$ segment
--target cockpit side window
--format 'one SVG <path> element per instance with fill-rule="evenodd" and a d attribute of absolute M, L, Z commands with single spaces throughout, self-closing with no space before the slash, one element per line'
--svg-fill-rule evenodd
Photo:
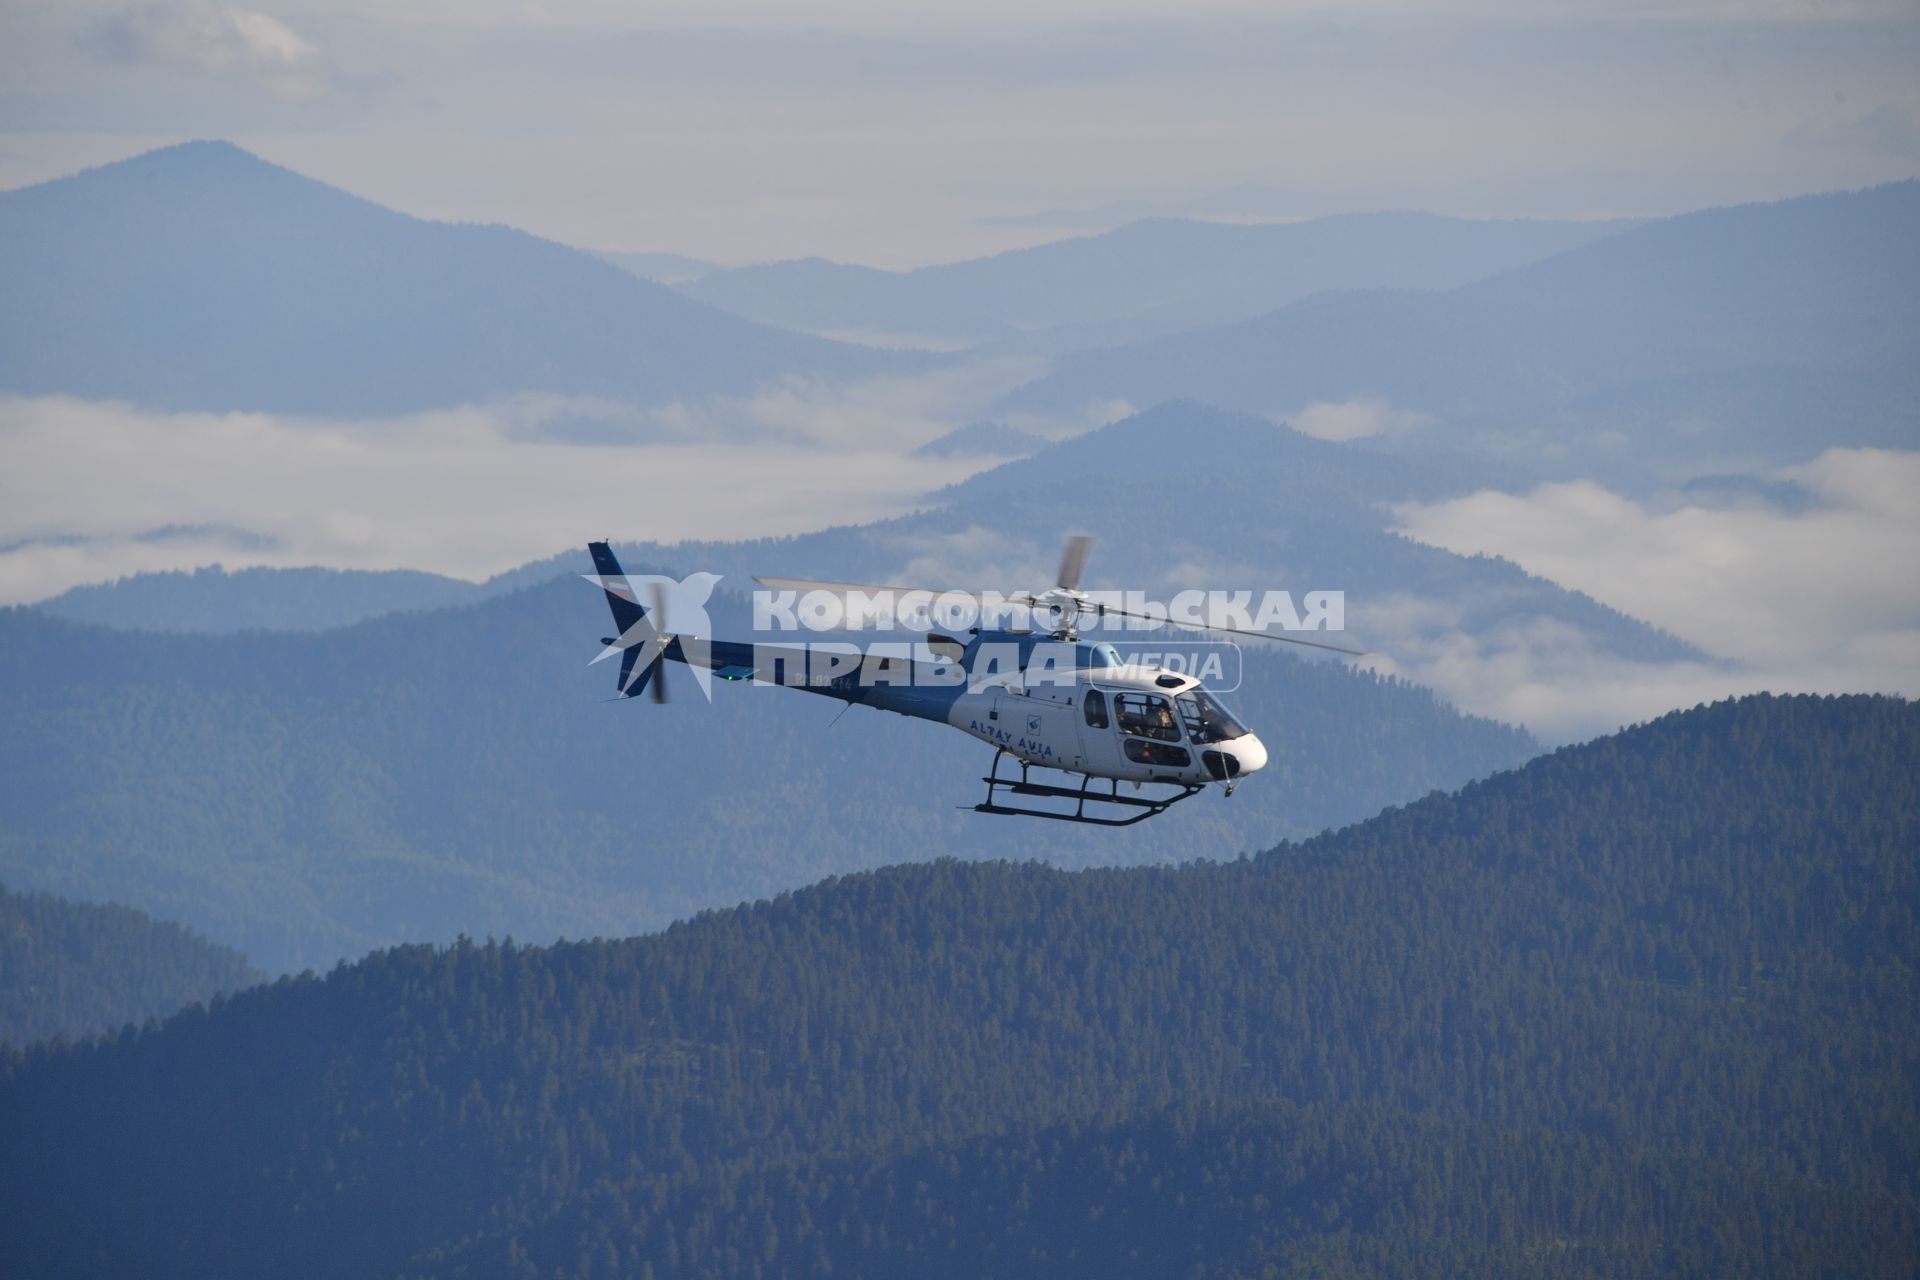
<path fill-rule="evenodd" d="M 1106 695 L 1098 689 L 1088 689 L 1084 695 L 1083 714 L 1086 725 L 1095 729 L 1107 729 L 1109 724 Z"/>
<path fill-rule="evenodd" d="M 1196 688 L 1178 696 L 1176 701 L 1190 738 L 1197 743 L 1208 743 L 1224 741 L 1243 736 L 1248 732 L 1222 705 L 1203 689 Z"/>
<path fill-rule="evenodd" d="M 1115 717 L 1121 733 L 1172 742 L 1181 741 L 1180 731 L 1167 700 L 1156 695 L 1129 692 L 1116 694 L 1114 698 Z"/>

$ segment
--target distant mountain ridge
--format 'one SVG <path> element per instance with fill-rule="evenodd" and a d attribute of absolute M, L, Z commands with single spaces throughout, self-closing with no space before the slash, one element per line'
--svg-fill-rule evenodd
<path fill-rule="evenodd" d="M 1441 457 L 1529 461 L 1538 473 L 1600 476 L 1661 474 L 1676 482 L 1699 470 L 1744 471 L 1800 461 L 1833 444 L 1920 447 L 1920 266 L 1920 182 L 1901 182 L 1864 191 L 1705 211 L 1654 222 L 1448 292 L 1352 292 L 1314 297 L 1244 323 L 1062 359 L 1055 371 L 1008 396 L 1003 412 L 1068 412 L 1113 399 L 1141 405 L 1183 396 L 1282 419 L 1312 404 L 1377 399 L 1431 422 L 1392 444 Z"/>
<path fill-rule="evenodd" d="M 139 573 L 110 582 L 74 588 L 34 607 L 59 618 L 128 630 L 180 633 L 223 633 L 252 630 L 287 631 L 324 631 L 392 613 L 427 611 L 476 601 L 485 595 L 485 586 L 441 575 L 411 570 L 361 571 L 312 567 L 290 568 L 253 567 L 230 571 L 214 566 L 194 570 Z"/>
<path fill-rule="evenodd" d="M 1047 447 L 1050 443 L 1045 437 L 1000 423 L 988 422 L 975 422 L 958 427 L 919 447 L 914 452 L 914 457 L 1028 457 Z"/>
<path fill-rule="evenodd" d="M 643 279 L 667 285 L 682 284 L 723 268 L 719 264 L 674 253 L 643 253 L 602 251 L 598 256 Z"/>
<path fill-rule="evenodd" d="M 783 376 L 850 376 L 923 367 L 925 358 L 892 355 L 774 330 L 715 311 L 585 253 L 505 227 L 426 222 L 406 216 L 265 162 L 225 142 L 194 142 L 171 147 L 0 196 L 0 392 L 126 400 L 156 408 L 352 415 L 401 413 L 538 392 L 652 404 L 705 395 L 742 395 Z"/>
<path fill-rule="evenodd" d="M 985 258 L 896 272 L 812 258 L 707 272 L 680 285 L 684 293 L 720 308 L 782 327 L 817 332 L 850 331 L 884 332 L 1057 350 L 1104 345 L 1249 317 L 1324 290 L 1381 287 L 1425 289 L 1453 287 L 1628 229 L 1638 222 L 1473 221 L 1419 213 L 1345 214 L 1288 224 L 1235 224 L 1160 218 L 1140 220 L 1105 234 L 1064 240 Z"/>

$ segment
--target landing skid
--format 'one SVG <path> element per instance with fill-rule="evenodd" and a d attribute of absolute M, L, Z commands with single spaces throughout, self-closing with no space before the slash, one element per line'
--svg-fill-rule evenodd
<path fill-rule="evenodd" d="M 1173 783 L 1180 788 L 1179 793 L 1158 798 L 1119 795 L 1118 780 L 1109 779 L 1109 791 L 1104 793 L 1091 789 L 1092 775 L 1083 775 L 1080 787 L 1064 787 L 1029 781 L 1029 763 L 1021 760 L 1019 780 L 1001 779 L 998 775 L 999 760 L 1008 753 L 1003 749 L 996 752 L 990 774 L 983 779 L 988 789 L 986 801 L 973 807 L 976 812 L 1009 816 L 1032 816 L 1092 825 L 1125 826 L 1143 821 L 1204 790 L 1202 785 Z M 1000 804 L 997 798 L 1002 789 L 1015 796 L 1072 800 L 1076 802 L 1073 812 Z M 1121 814 L 1133 810 L 1128 816 L 1101 816 L 1086 811 L 1089 803 L 1098 806 L 1116 806 Z"/>

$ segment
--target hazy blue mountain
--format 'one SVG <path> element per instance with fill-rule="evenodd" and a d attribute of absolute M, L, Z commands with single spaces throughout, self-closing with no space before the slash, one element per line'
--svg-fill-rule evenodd
<path fill-rule="evenodd" d="M 14 892 L 0 884 L 0 1045 L 21 1046 L 58 1035 L 71 1038 L 117 1031 L 124 1025 L 171 1014 L 189 1004 L 252 985 L 264 979 L 237 951 L 210 942 L 181 927 L 123 906 L 71 902 L 48 894 Z"/>
<path fill-rule="evenodd" d="M 1456 631 L 1486 644 L 1549 619 L 1570 626 L 1597 652 L 1644 663 L 1701 659 L 1699 652 L 1678 639 L 1498 558 L 1453 554 L 1391 533 L 1395 501 L 1436 499 L 1474 486 L 1472 471 L 1440 460 L 1416 462 L 1311 438 L 1259 418 L 1177 401 L 1053 446 L 1031 459 L 1012 461 L 929 497 L 940 505 L 896 519 L 782 538 L 637 545 L 639 558 L 721 573 L 741 584 L 755 574 L 1025 592 L 1051 583 L 1061 535 L 1076 530 L 1098 538 L 1086 587 L 1165 594 L 1185 589 L 1348 593 L 1347 644 L 1392 656 Z M 533 563 L 501 576 L 495 585 L 529 585 L 562 570 L 572 556 Z M 1401 609 L 1412 600 L 1432 608 Z"/>
<path fill-rule="evenodd" d="M 640 253 L 600 252 L 598 256 L 643 279 L 666 285 L 685 284 L 721 268 L 719 264 L 674 253 Z"/>
<path fill-rule="evenodd" d="M 1165 219 L 1143 219 L 1102 235 L 1071 239 L 985 258 L 900 272 L 839 264 L 815 258 L 714 271 L 681 287 L 693 297 L 755 320 L 808 331 L 890 333 L 976 343 L 1005 339 L 1057 348 L 1095 345 L 1168 333 L 1252 316 L 1323 290 L 1373 287 L 1447 289 L 1622 231 L 1633 222 L 1473 221 L 1416 213 L 1338 215 L 1292 224 L 1248 225 Z M 1034 339 L 1040 331 L 1060 331 L 1052 338 Z"/>
<path fill-rule="evenodd" d="M 539 948 L 495 943 L 397 949 L 188 1011 L 153 1031 L 0 1059 L 0 1271 L 26 1276 L 687 1278 L 1048 1276 L 1071 1280 L 1408 1277 L 1909 1276 L 1920 1244 L 1920 859 L 1920 707 L 1896 698 L 1757 697 L 1674 714 L 1317 838 L 1244 860 L 1066 874 L 1022 860 L 897 866 L 702 916 L 650 937 Z"/>
<path fill-rule="evenodd" d="M 1387 504 L 1410 500 L 1430 501 L 1468 491 L 1484 482 L 1483 474 L 1426 460 L 1409 460 L 1360 448 L 1351 443 L 1319 440 L 1260 417 L 1190 401 L 1172 401 L 1051 445 L 1043 458 L 1010 460 L 929 495 L 934 500 L 963 507 L 1036 489 L 1078 487 L 1096 478 L 1104 485 L 1146 482 L 1163 473 L 1171 489 L 1201 492 L 1255 482 L 1275 497 L 1274 509 L 1259 523 L 1291 525 L 1301 510 L 1339 518 L 1343 524 L 1379 524 Z M 1185 498 L 1178 505 L 1190 510 L 1194 498 Z"/>
<path fill-rule="evenodd" d="M 135 574 L 109 583 L 77 587 L 34 606 L 45 613 L 70 620 L 145 631 L 216 633 L 249 630 L 318 631 L 392 613 L 425 611 L 480 599 L 484 590 L 480 585 L 436 574 L 405 570 L 367 571 L 314 568 L 250 568 L 232 571 L 211 567 L 194 570 Z"/>
<path fill-rule="evenodd" d="M 1376 398 L 1434 421 L 1406 437 L 1405 447 L 1450 457 L 1489 456 L 1550 473 L 1665 471 L 1675 481 L 1695 470 L 1738 470 L 1795 460 L 1833 444 L 1920 445 L 1920 239 L 1920 183 L 1908 182 L 1857 192 L 1706 211 L 1654 223 L 1446 293 L 1354 292 L 1314 297 L 1246 323 L 1066 358 L 1054 373 L 1010 395 L 1005 409 L 1064 411 L 1115 398 L 1142 405 L 1182 395 L 1282 418 L 1314 403 Z"/>
<path fill-rule="evenodd" d="M 0 612 L 0 872 L 9 882 L 88 899 L 125 902 L 189 924 L 275 970 L 321 964 L 399 939 L 449 939 L 462 930 L 536 938 L 630 934 L 706 908 L 778 892 L 829 874 L 938 855 L 1040 857 L 1066 866 L 1158 861 L 1253 848 L 1336 824 L 1518 762 L 1538 749 L 1527 733 L 1457 713 L 1422 688 L 1284 654 L 1251 653 L 1232 707 L 1269 736 L 1270 766 L 1230 798 L 1208 793 L 1139 828 L 1109 833 L 971 814 L 992 751 L 946 727 L 858 709 L 780 688 L 720 685 L 709 705 L 690 678 L 676 679 L 670 705 L 615 699 L 613 664 L 586 668 L 610 622 L 600 594 L 571 576 L 469 607 L 396 616 L 319 634 L 163 635 L 77 625 L 25 609 Z M 734 635 L 738 601 L 719 601 L 715 626 Z"/>
<path fill-rule="evenodd" d="M 419 221 L 277 167 L 223 142 L 173 146 L 0 197 L 0 391 L 128 400 L 161 408 L 341 414 L 394 413 L 538 392 L 652 403 L 714 393 L 740 393 L 790 374 L 841 375 L 910 367 L 910 359 L 779 332 L 707 308 L 590 255 L 504 227 Z"/>
<path fill-rule="evenodd" d="M 1045 437 L 1000 423 L 990 422 L 975 422 L 954 429 L 914 450 L 915 457 L 1028 457 L 1046 447 L 1050 443 Z"/>

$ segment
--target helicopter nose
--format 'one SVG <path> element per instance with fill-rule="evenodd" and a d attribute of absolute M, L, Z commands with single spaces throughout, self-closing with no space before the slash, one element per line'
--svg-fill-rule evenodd
<path fill-rule="evenodd" d="M 1213 780 L 1230 783 L 1265 767 L 1269 754 L 1258 738 L 1251 734 L 1220 743 L 1218 748 L 1202 752 L 1201 763 Z"/>

